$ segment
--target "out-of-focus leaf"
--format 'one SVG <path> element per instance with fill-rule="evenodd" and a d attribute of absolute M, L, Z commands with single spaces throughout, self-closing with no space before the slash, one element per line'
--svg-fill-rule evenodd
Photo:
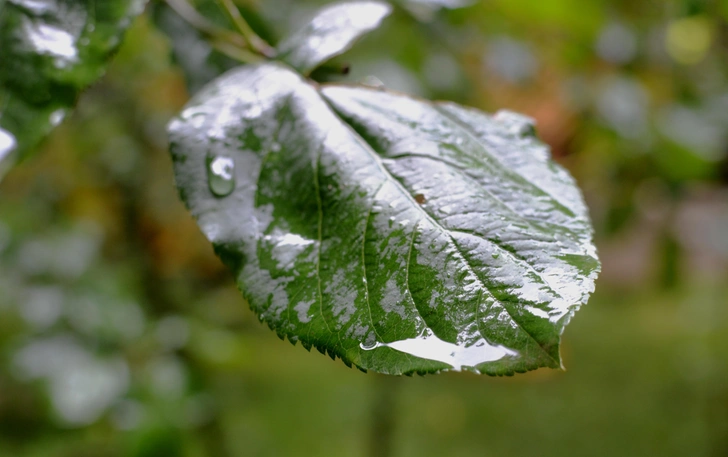
<path fill-rule="evenodd" d="M 417 4 L 431 7 L 436 8 L 445 8 L 454 9 L 469 6 L 476 2 L 473 0 L 406 0 L 406 3 L 413 4 Z"/>
<path fill-rule="evenodd" d="M 278 48 L 279 58 L 304 74 L 308 74 L 323 62 L 344 52 L 350 48 L 356 40 L 368 32 L 378 27 L 382 20 L 391 13 L 391 7 L 387 4 L 376 1 L 361 1 L 357 2 L 335 4 L 323 9 L 302 29 L 283 41 Z"/>
<path fill-rule="evenodd" d="M 68 110 L 73 106 L 80 91 L 100 77 L 110 56 L 118 47 L 122 33 L 130 23 L 132 18 L 143 10 L 146 0 L 107 0 L 103 1 L 81 0 L 0 0 L 0 105 L 0 174 L 9 167 L 13 160 L 24 157 L 52 128 L 62 121 Z"/>
<path fill-rule="evenodd" d="M 239 285 L 255 312 L 280 335 L 364 369 L 391 374 L 422 373 L 465 369 L 493 375 L 507 375 L 543 367 L 560 367 L 560 335 L 573 314 L 587 300 L 599 268 L 586 207 L 569 173 L 550 160 L 548 148 L 534 137 L 530 119 L 505 111 L 494 116 L 448 103 L 431 103 L 380 90 L 332 85 L 314 86 L 283 65 L 270 63 L 233 69 L 203 89 L 170 125 L 171 147 L 179 192 L 220 257 L 234 272 Z"/>
<path fill-rule="evenodd" d="M 425 22 L 431 21 L 438 10 L 445 9 L 456 9 L 471 6 L 477 2 L 474 0 L 398 0 L 396 1 L 408 10 L 418 19 Z"/>

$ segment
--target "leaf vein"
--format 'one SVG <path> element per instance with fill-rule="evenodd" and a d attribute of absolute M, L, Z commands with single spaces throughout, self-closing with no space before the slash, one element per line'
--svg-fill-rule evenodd
<path fill-rule="evenodd" d="M 313 165 L 314 181 L 316 193 L 318 212 L 318 244 L 316 272 L 318 286 L 319 306 L 319 310 L 323 321 L 328 331 L 331 333 L 331 330 L 324 312 L 321 275 L 320 271 L 321 267 L 321 252 L 323 248 L 323 204 L 321 195 L 320 180 L 319 174 L 320 170 L 320 163 L 323 146 L 319 146 L 317 156 L 315 162 Z"/>
<path fill-rule="evenodd" d="M 356 141 L 362 145 L 363 149 L 367 151 L 386 177 L 392 181 L 403 195 L 407 198 L 411 205 L 416 209 L 423 212 L 425 216 L 434 226 L 449 238 L 468 269 L 481 285 L 483 289 L 491 291 L 478 274 L 477 275 L 470 261 L 464 256 L 455 240 L 449 232 L 443 227 L 426 211 L 419 205 L 411 194 L 404 186 L 391 172 L 385 165 L 379 152 L 376 151 L 374 145 L 370 144 L 363 135 L 359 134 L 353 126 L 347 122 L 341 114 L 325 96 L 321 95 L 322 100 L 328 105 L 331 110 L 341 121 L 342 125 L 346 126 Z M 553 358 L 539 341 L 518 322 L 512 313 L 504 306 L 512 321 L 528 335 L 549 358 L 553 360 Z"/>
<path fill-rule="evenodd" d="M 563 204 L 554 196 L 549 192 L 537 185 L 530 179 L 520 173 L 516 170 L 501 163 L 501 160 L 489 153 L 482 143 L 477 133 L 468 125 L 447 111 L 439 104 L 433 104 L 434 109 L 444 117 L 450 121 L 468 135 L 477 144 L 491 157 L 505 168 L 524 180 L 524 184 L 533 188 L 539 191 L 544 195 L 548 196 L 558 205 L 562 212 L 571 217 L 577 217 L 575 213 Z"/>
<path fill-rule="evenodd" d="M 366 301 L 369 319 L 378 342 L 385 343 L 377 331 L 376 326 L 373 320 L 369 292 L 366 264 L 366 235 L 369 222 L 374 206 L 372 203 L 367 213 L 364 223 L 362 237 L 362 245 L 361 249 L 362 253 L 362 259 L 363 279 L 365 295 L 365 301 Z M 384 184 L 384 180 L 383 182 L 374 194 L 375 197 Z"/>

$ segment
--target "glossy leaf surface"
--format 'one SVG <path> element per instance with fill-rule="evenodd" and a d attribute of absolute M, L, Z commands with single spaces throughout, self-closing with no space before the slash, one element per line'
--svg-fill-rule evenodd
<path fill-rule="evenodd" d="M 433 104 L 393 93 L 360 87 L 332 86 L 315 87 L 281 64 L 265 64 L 234 69 L 203 89 L 170 126 L 171 147 L 180 194 L 225 263 L 229 265 L 251 306 L 278 334 L 365 369 L 394 374 L 466 369 L 496 375 L 560 366 L 559 344 L 561 333 L 576 309 L 586 302 L 599 268 L 584 201 L 567 172 L 549 160 L 548 148 L 533 138 L 533 126 L 527 118 L 505 112 L 493 117 L 452 104 Z"/>
<path fill-rule="evenodd" d="M 106 0 L 102 1 L 84 0 L 0 0 L 0 168 L 7 168 L 9 162 L 26 154 L 44 136 L 63 119 L 69 108 L 73 106 L 80 91 L 100 77 L 110 56 L 120 43 L 121 35 L 134 16 L 142 11 L 145 0 Z"/>
<path fill-rule="evenodd" d="M 385 17 L 390 14 L 391 8 L 388 4 L 376 1 L 360 1 L 332 5 L 323 9 L 301 30 L 283 41 L 278 48 L 279 58 L 302 73 L 307 74 L 324 62 L 348 50 L 358 38 L 377 27 Z"/>

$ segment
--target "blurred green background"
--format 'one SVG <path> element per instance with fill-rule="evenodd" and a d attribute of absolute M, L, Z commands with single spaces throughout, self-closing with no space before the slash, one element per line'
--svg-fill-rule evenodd
<path fill-rule="evenodd" d="M 176 195 L 164 126 L 189 97 L 185 79 L 171 57 L 169 41 L 146 15 L 136 20 L 106 77 L 83 94 L 77 109 L 44 144 L 39 154 L 14 169 L 0 185 L 0 456 L 77 457 L 381 456 L 496 456 L 728 456 L 728 2 L 721 0 L 481 0 L 400 0 L 394 16 L 337 62 L 351 64 L 351 74 L 336 79 L 374 83 L 425 97 L 452 100 L 489 111 L 512 109 L 536 118 L 540 136 L 551 145 L 554 157 L 576 175 L 591 209 L 604 268 L 592 300 L 577 315 L 565 333 L 563 352 L 568 371 L 541 370 L 507 379 L 460 373 L 395 379 L 360 372 L 280 340 L 255 318 Z M 238 0 L 243 12 L 261 35 L 273 42 L 308 18 L 322 2 L 295 0 Z"/>

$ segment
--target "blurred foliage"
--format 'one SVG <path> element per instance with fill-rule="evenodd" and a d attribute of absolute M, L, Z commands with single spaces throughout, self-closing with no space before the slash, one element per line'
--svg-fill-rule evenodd
<path fill-rule="evenodd" d="M 136 16 L 144 11 L 145 0 L 110 0 L 99 5 L 85 1 L 45 2 L 22 2 L 1 0 L 0 5 L 0 58 L 4 65 L 0 68 L 0 176 L 9 168 L 16 159 L 22 159 L 33 150 L 44 136 L 62 121 L 81 91 L 98 79 L 103 73 L 107 62 L 119 47 L 124 31 Z"/>
<path fill-rule="evenodd" d="M 444 98 L 489 110 L 508 108 L 533 116 L 556 158 L 572 171 L 585 191 L 595 222 L 604 268 L 595 297 L 576 317 L 565 337 L 564 356 L 569 372 L 542 370 L 513 379 L 494 379 L 461 374 L 381 380 L 281 342 L 255 318 L 176 196 L 166 147 L 165 124 L 189 98 L 183 75 L 172 62 L 169 43 L 146 16 L 137 20 L 106 78 L 83 94 L 77 109 L 45 143 L 40 154 L 11 171 L 0 185 L 0 455 L 47 457 L 306 456 L 363 456 L 389 430 L 393 456 L 595 455 L 725 456 L 728 452 L 728 6 L 722 1 L 486 0 L 458 9 L 419 8 L 404 0 L 384 26 L 331 65 L 351 64 L 349 76 L 327 74 L 316 77 L 371 82 L 427 97 Z M 250 22 L 272 41 L 298 25 L 322 2 L 295 0 L 239 1 L 244 13 L 260 18 Z M 379 417 L 372 406 L 382 390 L 392 393 L 393 418 Z M 390 429 L 372 428 L 375 423 L 392 423 Z"/>

